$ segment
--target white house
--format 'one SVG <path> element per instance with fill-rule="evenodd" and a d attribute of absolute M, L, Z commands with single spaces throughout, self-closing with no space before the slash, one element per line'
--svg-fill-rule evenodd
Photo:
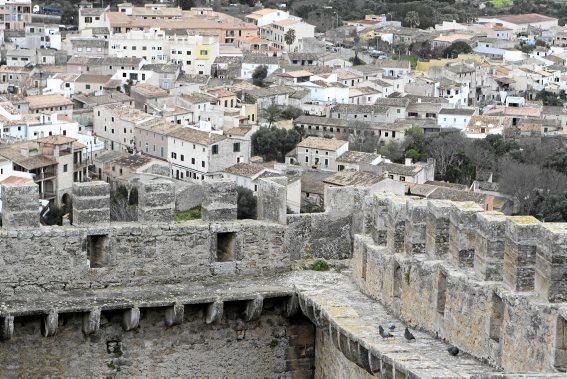
<path fill-rule="evenodd" d="M 168 146 L 168 161 L 171 166 L 171 176 L 179 180 L 196 181 L 201 181 L 207 178 L 222 177 L 222 171 L 228 167 L 238 163 L 247 163 L 250 158 L 250 144 L 240 140 L 236 140 L 215 132 L 206 132 L 189 127 L 176 129 L 167 135 Z"/>
<path fill-rule="evenodd" d="M 336 159 L 348 150 L 349 145 L 347 141 L 317 137 L 308 137 L 297 145 L 296 149 L 297 157 L 297 162 L 287 162 L 290 163 L 296 163 L 306 167 L 318 169 L 325 171 L 337 171 L 337 164 Z"/>
<path fill-rule="evenodd" d="M 438 114 L 437 121 L 437 125 L 441 128 L 456 128 L 462 130 L 466 128 L 469 123 L 472 116 L 478 113 L 477 109 L 471 108 L 442 108 Z"/>
<path fill-rule="evenodd" d="M 304 38 L 313 38 L 315 33 L 315 26 L 307 23 L 299 19 L 287 19 L 283 20 L 277 21 L 259 28 L 260 37 L 261 37 L 270 41 L 272 46 L 278 49 L 292 51 L 297 51 L 300 45 L 300 41 Z M 285 40 L 285 35 L 290 30 L 294 30 L 295 38 L 292 44 L 288 45 Z"/>

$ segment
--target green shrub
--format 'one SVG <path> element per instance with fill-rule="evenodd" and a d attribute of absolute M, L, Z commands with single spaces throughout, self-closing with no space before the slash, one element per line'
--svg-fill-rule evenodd
<path fill-rule="evenodd" d="M 180 222 L 184 221 L 195 220 L 201 219 L 201 207 L 197 207 L 184 211 L 177 211 L 176 214 L 176 221 Z"/>
<path fill-rule="evenodd" d="M 329 270 L 329 266 L 327 262 L 323 260 L 316 260 L 316 261 L 312 263 L 305 266 L 305 269 L 309 270 L 318 271 L 327 271 Z"/>

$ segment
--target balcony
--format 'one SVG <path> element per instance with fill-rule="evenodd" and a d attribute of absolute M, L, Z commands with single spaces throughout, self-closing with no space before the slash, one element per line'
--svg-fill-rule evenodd
<path fill-rule="evenodd" d="M 47 171 L 49 172 L 45 172 L 34 174 L 35 176 L 35 181 L 41 181 L 45 180 L 54 179 L 56 176 L 55 172 L 53 172 Z"/>
<path fill-rule="evenodd" d="M 83 162 L 75 162 L 74 165 L 74 171 L 79 171 L 87 167 L 87 162 L 85 161 L 81 161 Z"/>
<path fill-rule="evenodd" d="M 56 195 L 54 192 L 41 192 L 39 197 L 42 199 L 48 200 L 53 199 L 57 196 Z"/>

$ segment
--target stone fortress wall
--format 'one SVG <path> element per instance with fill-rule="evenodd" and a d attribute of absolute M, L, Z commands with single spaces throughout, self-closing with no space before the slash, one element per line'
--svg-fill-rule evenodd
<path fill-rule="evenodd" d="M 567 368 L 567 224 L 541 223 L 530 217 L 508 217 L 495 212 L 485 212 L 474 204 L 372 195 L 358 188 L 327 188 L 324 214 L 286 215 L 286 178 L 262 179 L 258 192 L 258 220 L 236 220 L 236 187 L 228 181 L 210 181 L 205 186 L 201 221 L 174 222 L 175 190 L 167 181 L 151 180 L 139 183 L 138 223 L 110 223 L 109 185 L 102 182 L 74 183 L 72 226 L 39 227 L 36 185 L 8 185 L 2 187 L 3 212 L 0 233 L 0 357 L 0 376 L 43 375 L 76 376 L 89 372 L 95 375 L 152 375 L 333 377 L 409 377 L 500 376 L 502 372 L 555 376 Z M 292 270 L 293 264 L 306 258 L 350 259 L 352 269 L 346 273 L 321 273 Z M 409 344 L 400 339 L 384 341 L 377 334 L 377 325 L 390 321 L 415 328 L 419 343 Z M 451 343 L 467 354 L 449 361 L 445 349 Z"/>
<path fill-rule="evenodd" d="M 410 326 L 432 334 L 507 372 L 564 372 L 567 368 L 567 223 L 542 223 L 533 217 L 505 216 L 498 212 L 487 212 L 473 203 L 454 203 L 445 201 L 373 196 L 365 199 L 363 231 L 355 236 L 352 262 L 354 279 L 361 290 L 385 306 Z"/>

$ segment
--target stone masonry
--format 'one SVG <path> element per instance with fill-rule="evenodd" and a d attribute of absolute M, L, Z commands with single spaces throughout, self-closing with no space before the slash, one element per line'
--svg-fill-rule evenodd
<path fill-rule="evenodd" d="M 355 187 L 326 188 L 325 213 L 285 215 L 285 184 L 277 178 L 260 182 L 258 220 L 236 220 L 236 185 L 225 181 L 206 181 L 202 208 L 203 220 L 175 222 L 173 212 L 175 201 L 174 189 L 159 181 L 139 183 L 139 223 L 109 222 L 109 186 L 103 182 L 77 183 L 73 189 L 72 225 L 40 227 L 37 211 L 37 187 L 25 185 L 2 186 L 3 225 L 0 229 L 0 344 L 0 372 L 2 376 L 159 376 L 416 378 L 421 377 L 561 377 L 567 369 L 567 224 L 541 223 L 531 217 L 505 216 L 496 212 L 485 212 L 472 204 L 373 194 Z M 350 271 L 323 273 L 293 269 L 312 257 L 350 262 Z M 393 323 L 396 327 L 390 340 L 381 338 L 376 328 Z M 412 328 L 417 340 L 409 343 L 402 337 L 405 326 Z M 454 344 L 463 352 L 451 358 L 445 350 Z"/>

